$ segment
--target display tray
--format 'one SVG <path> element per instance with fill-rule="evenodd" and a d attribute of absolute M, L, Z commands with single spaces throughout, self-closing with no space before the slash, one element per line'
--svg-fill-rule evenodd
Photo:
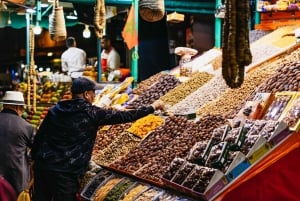
<path fill-rule="evenodd" d="M 112 173 L 104 169 L 99 172 L 93 178 L 85 187 L 82 191 L 80 195 L 85 199 L 91 201 L 93 200 L 93 196 L 94 196 L 98 188 L 103 184 L 113 175 Z"/>
<path fill-rule="evenodd" d="M 204 193 L 200 193 L 195 191 L 191 189 L 180 185 L 169 180 L 162 178 L 163 181 L 166 187 L 169 187 L 170 189 L 177 190 L 182 193 L 187 194 L 185 195 L 191 196 L 195 198 L 199 201 L 207 201 L 213 197 L 215 193 L 222 189 L 226 185 L 226 181 L 220 180 L 216 183 L 214 185 L 214 187 L 213 187 Z"/>
<path fill-rule="evenodd" d="M 159 182 L 143 178 L 127 172 L 125 171 L 114 168 L 107 166 L 105 166 L 101 165 L 102 168 L 119 174 L 139 181 L 148 183 L 161 188 L 164 186 L 164 182 Z"/>

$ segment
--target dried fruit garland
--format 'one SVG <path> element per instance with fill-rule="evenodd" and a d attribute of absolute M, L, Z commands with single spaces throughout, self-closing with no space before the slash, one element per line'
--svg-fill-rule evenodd
<path fill-rule="evenodd" d="M 103 0 L 97 0 L 94 9 L 94 24 L 95 34 L 97 38 L 102 38 L 103 34 L 103 30 L 105 27 L 106 16 L 105 7 L 105 1 Z"/>
<path fill-rule="evenodd" d="M 248 1 L 244 0 L 225 0 L 225 16 L 223 25 L 222 42 L 222 74 L 225 81 L 227 85 L 231 88 L 237 88 L 241 86 L 244 80 L 244 76 L 245 66 L 249 65 L 252 61 L 252 57 L 250 49 L 249 38 L 249 27 L 248 23 L 250 15 L 250 9 Z"/>

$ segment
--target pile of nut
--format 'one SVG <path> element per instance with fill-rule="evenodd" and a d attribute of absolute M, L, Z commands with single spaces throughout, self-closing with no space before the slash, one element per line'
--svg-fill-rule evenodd
<path fill-rule="evenodd" d="M 273 101 L 269 107 L 263 119 L 268 120 L 278 120 L 280 116 L 281 116 L 283 111 L 286 107 L 288 103 L 291 98 L 291 96 L 287 95 L 279 95 L 281 96 L 276 96 L 275 100 L 273 100 Z"/>
<path fill-rule="evenodd" d="M 232 89 L 228 89 L 220 96 L 216 99 L 203 105 L 203 106 L 198 109 L 197 114 L 197 115 L 202 116 L 209 114 L 216 115 L 222 115 L 227 112 L 231 111 L 233 109 L 238 105 L 242 104 L 247 97 L 254 91 L 256 87 L 260 85 L 264 80 L 268 78 L 273 74 L 276 67 L 274 65 L 274 68 L 260 68 L 248 74 L 245 78 L 244 82 L 240 88 Z"/>
<path fill-rule="evenodd" d="M 165 74 L 164 72 L 160 72 L 156 74 L 151 76 L 148 78 L 144 80 L 139 83 L 138 82 L 137 88 L 133 89 L 133 93 L 139 95 L 140 95 L 150 88 L 151 86 L 159 80 L 161 76 Z"/>
<path fill-rule="evenodd" d="M 213 176 L 217 170 L 212 168 L 207 167 L 194 164 L 188 162 L 183 159 L 180 160 L 181 161 L 183 160 L 184 165 L 180 166 L 176 166 L 179 168 L 176 171 L 174 166 L 173 170 L 174 168 L 175 175 L 172 179 L 168 179 L 171 181 L 178 184 L 200 193 L 204 193 Z M 162 176 L 165 178 L 167 178 L 166 174 L 169 174 L 169 172 L 165 172 L 167 173 Z M 175 164 L 172 161 L 171 164 Z M 173 159 L 175 160 L 179 160 L 180 159 Z"/>
<path fill-rule="evenodd" d="M 283 121 L 287 123 L 287 125 L 291 127 L 295 127 L 300 120 L 300 94 L 295 100 L 293 103 L 293 104 L 289 110 L 288 109 L 287 113 L 284 118 Z"/>
<path fill-rule="evenodd" d="M 163 176 L 165 179 L 170 180 L 174 177 L 176 173 L 186 161 L 184 159 L 180 158 L 177 158 L 177 157 L 173 159 L 168 168 Z"/>
<path fill-rule="evenodd" d="M 187 159 L 189 162 L 198 163 L 198 159 L 199 161 L 202 157 L 203 159 L 203 155 L 208 143 L 205 141 L 199 141 L 201 142 L 197 142 L 192 148 L 189 152 L 188 157 L 187 155 Z M 200 161 L 199 162 L 200 164 Z"/>
<path fill-rule="evenodd" d="M 135 199 L 135 201 L 150 201 L 154 200 L 154 199 L 158 194 L 159 192 L 160 194 L 160 189 L 152 188 L 150 188 L 150 189 L 144 192 Z"/>
<path fill-rule="evenodd" d="M 300 48 L 287 55 L 281 56 L 283 57 L 271 63 L 263 68 L 270 69 L 276 69 L 276 72 L 271 76 L 266 77 L 266 80 L 258 86 L 254 92 L 241 104 L 237 104 L 235 108 L 228 112 L 225 116 L 228 118 L 233 118 L 240 110 L 247 100 L 252 100 L 255 94 L 260 92 L 264 92 L 273 93 L 284 91 L 300 91 L 300 61 L 299 63 L 300 55 Z"/>
<path fill-rule="evenodd" d="M 180 117 L 171 116 L 171 117 L 166 118 L 164 123 L 162 126 L 158 127 L 140 143 L 140 145 L 119 160 L 115 161 L 110 166 L 117 169 L 129 172 L 129 173 L 133 173 L 146 164 L 147 164 L 150 159 L 162 153 L 165 148 L 170 142 L 174 140 L 175 137 L 181 135 L 188 127 L 188 122 L 186 118 Z"/>
<path fill-rule="evenodd" d="M 167 104 L 172 106 L 173 105 L 184 99 L 187 96 L 199 88 L 213 78 L 213 75 L 206 72 L 199 72 L 194 75 L 188 81 L 184 82 L 178 86 L 171 90 L 166 94 L 160 98 L 163 101 Z"/>
<path fill-rule="evenodd" d="M 196 164 L 191 163 L 187 162 L 186 162 L 183 167 L 178 170 L 176 174 L 173 178 L 172 181 L 178 184 L 179 184 L 183 183 L 186 178 L 196 165 Z"/>
<path fill-rule="evenodd" d="M 98 154 L 94 155 L 93 154 L 93 159 L 97 164 L 102 165 L 108 166 L 109 164 L 118 158 L 126 154 L 140 143 L 141 139 L 128 132 L 125 131 L 119 135 L 111 144 L 104 149 L 98 152 Z"/>
<path fill-rule="evenodd" d="M 97 155 L 99 151 L 103 150 L 104 149 L 111 143 L 112 143 L 115 138 L 121 133 L 127 129 L 133 124 L 131 123 L 126 123 L 122 124 L 118 124 L 114 125 L 107 126 L 109 125 L 103 126 L 98 130 L 96 138 L 95 143 L 93 150 L 93 154 L 91 155 Z"/>
<path fill-rule="evenodd" d="M 163 74 L 156 83 L 143 93 L 127 105 L 126 108 L 136 108 L 144 106 L 151 104 L 156 100 L 157 100 L 171 90 L 180 84 L 180 82 L 175 76 L 167 74 Z"/>
<path fill-rule="evenodd" d="M 257 92 L 270 92 L 274 93 L 284 91 L 300 91 L 300 61 L 296 61 L 292 62 L 284 63 L 272 77 L 267 80 L 261 85 L 258 87 Z"/>
<path fill-rule="evenodd" d="M 205 84 L 194 92 L 189 95 L 179 102 L 168 109 L 169 112 L 176 114 L 182 114 L 186 113 L 190 111 L 195 111 L 199 108 L 204 104 L 215 99 L 223 93 L 228 87 L 225 82 L 223 78 L 220 76 L 215 76 Z"/>
<path fill-rule="evenodd" d="M 147 164 L 141 169 L 134 174 L 147 180 L 156 182 L 160 182 L 162 176 L 167 169 L 172 160 L 176 157 L 186 158 L 190 150 L 197 142 L 201 141 L 205 141 L 210 139 L 212 132 L 215 128 L 225 123 L 225 119 L 220 116 L 207 116 L 196 122 L 190 122 L 190 121 L 186 123 L 188 129 L 184 130 L 181 134 L 177 135 L 168 143 L 166 147 L 162 149 L 154 155 L 147 156 Z"/>

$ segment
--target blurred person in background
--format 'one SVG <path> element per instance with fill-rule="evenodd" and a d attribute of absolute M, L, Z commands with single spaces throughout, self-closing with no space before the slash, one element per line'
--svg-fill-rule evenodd
<path fill-rule="evenodd" d="M 111 38 L 109 37 L 111 36 L 103 36 L 102 40 L 101 41 L 102 52 L 101 53 L 101 60 L 102 72 L 107 75 L 107 80 L 110 81 L 117 79 L 120 77 L 120 70 L 119 72 L 120 64 L 120 56 L 116 49 L 113 47 Z"/>
<path fill-rule="evenodd" d="M 25 105 L 24 98 L 22 93 L 18 91 L 7 91 L 1 101 L 0 101 L 3 105 L 3 109 L 0 113 L 0 151 L 0 156 L 1 160 L 0 167 L 0 173 L 11 185 L 14 189 L 17 195 L 18 194 L 23 191 L 27 186 L 30 179 L 30 173 L 28 153 L 29 148 L 32 146 L 35 130 L 33 126 L 24 120 L 21 116 L 23 114 Z"/>
<path fill-rule="evenodd" d="M 82 76 L 83 72 L 86 67 L 86 52 L 83 50 L 77 47 L 77 45 L 76 41 L 74 37 L 68 37 L 66 40 L 66 45 L 68 49 L 66 51 L 65 50 L 61 56 L 61 63 L 62 71 L 67 73 L 72 79 L 78 78 L 78 77 Z"/>

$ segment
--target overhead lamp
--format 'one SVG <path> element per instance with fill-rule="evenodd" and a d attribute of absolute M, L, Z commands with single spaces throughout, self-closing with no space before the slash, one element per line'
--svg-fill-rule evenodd
<path fill-rule="evenodd" d="M 83 37 L 86 38 L 90 38 L 91 37 L 91 33 L 89 27 L 89 25 L 85 25 L 85 29 L 83 31 Z"/>
<path fill-rule="evenodd" d="M 30 8 L 26 9 L 26 12 L 30 14 L 32 14 L 36 12 L 34 9 Z"/>
<path fill-rule="evenodd" d="M 41 7 L 44 8 L 46 8 L 50 5 L 47 3 L 41 3 Z"/>
<path fill-rule="evenodd" d="M 33 29 L 35 35 L 40 35 L 42 31 L 42 29 L 39 25 L 39 23 L 37 20 L 36 24 Z"/>
<path fill-rule="evenodd" d="M 74 20 L 78 19 L 76 10 L 74 10 L 74 11 L 69 13 L 66 17 L 67 19 Z"/>
<path fill-rule="evenodd" d="M 11 20 L 11 15 L 9 11 L 8 15 L 8 19 L 7 24 L 10 25 L 11 25 L 12 21 Z"/>

